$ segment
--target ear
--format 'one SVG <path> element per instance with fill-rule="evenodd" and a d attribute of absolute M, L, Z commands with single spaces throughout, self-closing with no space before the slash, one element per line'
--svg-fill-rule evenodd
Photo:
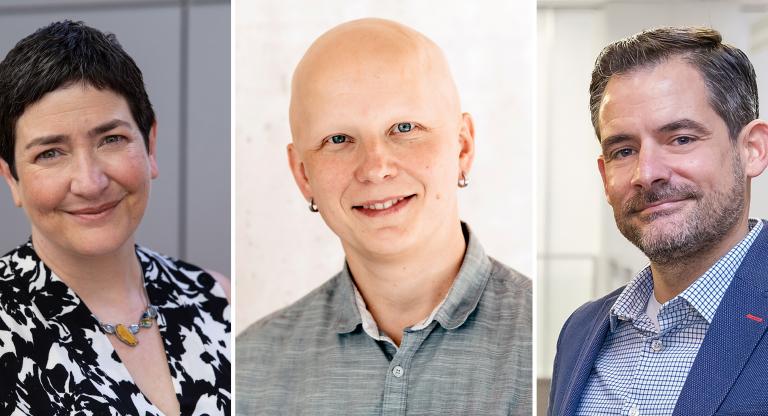
<path fill-rule="evenodd" d="M 19 191 L 18 187 L 19 185 L 17 180 L 13 176 L 9 165 L 4 159 L 0 158 L 0 172 L 8 185 L 12 195 L 14 203 L 17 207 L 22 207 L 22 202 Z"/>
<path fill-rule="evenodd" d="M 312 193 L 305 167 L 298 150 L 294 144 L 291 143 L 287 145 L 287 153 L 289 165 L 295 181 L 305 199 L 308 201 L 312 198 Z"/>
<path fill-rule="evenodd" d="M 610 204 L 610 201 L 608 195 L 607 182 L 605 168 L 605 163 L 603 155 L 599 155 L 597 161 L 598 168 L 600 173 L 604 188 L 604 194 L 606 198 L 606 199 Z"/>
<path fill-rule="evenodd" d="M 157 121 L 155 121 L 150 129 L 148 155 L 150 163 L 151 177 L 153 179 L 158 178 L 159 172 L 156 158 L 157 146 Z"/>
<path fill-rule="evenodd" d="M 463 113 L 462 116 L 459 134 L 460 153 L 459 154 L 459 164 L 461 171 L 468 175 L 472 165 L 475 153 L 475 148 L 474 139 L 475 133 L 473 119 L 469 113 Z"/>
<path fill-rule="evenodd" d="M 742 140 L 740 144 L 740 149 L 742 157 L 742 162 L 745 166 L 745 173 L 750 179 L 758 176 L 765 170 L 768 165 L 768 123 L 757 118 L 745 126 L 742 132 Z"/>

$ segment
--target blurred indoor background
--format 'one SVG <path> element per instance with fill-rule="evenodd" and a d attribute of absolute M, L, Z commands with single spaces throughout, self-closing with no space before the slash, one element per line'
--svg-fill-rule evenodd
<path fill-rule="evenodd" d="M 600 149 L 591 125 L 588 107 L 588 89 L 592 67 L 599 52 L 606 44 L 650 27 L 674 25 L 704 25 L 720 31 L 725 41 L 740 48 L 750 57 L 758 75 L 759 94 L 765 101 L 768 96 L 768 9 L 762 0 L 745 1 L 679 1 L 539 0 L 537 20 L 538 45 L 537 90 L 537 225 L 538 231 L 537 330 L 538 407 L 541 415 L 545 413 L 557 336 L 566 318 L 579 306 L 624 284 L 648 263 L 643 255 L 618 232 L 611 210 L 604 197 L 596 162 Z M 768 172 L 752 184 L 751 216 L 768 218 Z"/>
<path fill-rule="evenodd" d="M 158 162 L 160 175 L 153 183 L 149 205 L 137 235 L 137 243 L 174 257 L 230 275 L 230 2 L 225 0 L 4 0 L 0 4 L 0 57 L 4 57 L 17 42 L 37 29 L 59 19 L 79 20 L 102 31 L 114 33 L 125 50 L 132 56 L 143 73 L 147 90 L 158 120 Z M 0 185 L 0 252 L 4 253 L 25 242 L 30 234 L 29 224 L 22 210 L 14 206 L 5 182 Z"/>

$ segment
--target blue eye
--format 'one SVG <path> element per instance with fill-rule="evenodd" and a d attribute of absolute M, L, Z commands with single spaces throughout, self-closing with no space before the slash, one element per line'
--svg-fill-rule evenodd
<path fill-rule="evenodd" d="M 678 136 L 680 137 L 676 137 L 674 141 L 676 144 L 683 145 L 691 143 L 696 139 L 690 136 Z"/>
<path fill-rule="evenodd" d="M 611 153 L 610 159 L 622 159 L 631 156 L 635 153 L 635 150 L 631 148 L 622 148 L 618 150 Z"/>
<path fill-rule="evenodd" d="M 398 123 L 396 126 L 397 131 L 403 133 L 410 132 L 413 128 L 412 124 L 408 122 L 403 122 L 405 123 Z"/>
<path fill-rule="evenodd" d="M 341 144 L 346 142 L 347 140 L 347 136 L 343 135 L 332 135 L 334 136 L 330 136 L 329 141 L 333 143 L 334 144 Z"/>

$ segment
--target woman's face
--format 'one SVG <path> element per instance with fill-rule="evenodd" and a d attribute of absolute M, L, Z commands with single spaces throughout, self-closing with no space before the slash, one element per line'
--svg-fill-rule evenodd
<path fill-rule="evenodd" d="M 144 213 L 150 190 L 150 180 L 158 175 L 155 157 L 155 127 L 150 131 L 149 152 L 124 97 L 109 90 L 100 90 L 86 84 L 77 83 L 49 93 L 28 107 L 18 120 L 16 126 L 15 158 L 18 181 L 12 177 L 4 161 L 2 170 L 17 205 L 23 207 L 31 223 L 35 247 L 83 256 L 95 256 L 109 254 L 127 245 L 133 245 L 133 235 Z"/>

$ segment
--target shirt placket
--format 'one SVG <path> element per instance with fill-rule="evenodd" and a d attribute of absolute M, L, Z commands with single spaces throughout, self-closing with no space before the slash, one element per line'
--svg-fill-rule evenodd
<path fill-rule="evenodd" d="M 643 335 L 640 356 L 633 374 L 632 386 L 629 396 L 624 403 L 621 414 L 631 416 L 641 416 L 649 414 L 658 414 L 660 403 L 654 403 L 654 396 L 647 393 L 659 387 L 656 382 L 658 368 L 665 368 L 665 360 L 670 359 L 664 355 L 673 333 L 679 331 L 683 321 L 685 305 L 678 301 L 675 305 L 671 305 L 662 309 L 659 315 L 659 322 L 661 326 L 661 332 L 650 331 L 649 323 L 643 322 L 640 327 L 635 326 Z"/>
<path fill-rule="evenodd" d="M 421 330 L 415 331 L 406 330 L 397 351 L 392 358 L 388 367 L 384 385 L 382 415 L 387 416 L 397 416 L 406 414 L 407 402 L 407 397 L 409 384 L 417 375 L 412 373 L 414 370 L 411 366 L 413 358 L 428 335 L 436 323 L 432 322 L 428 327 Z"/>

